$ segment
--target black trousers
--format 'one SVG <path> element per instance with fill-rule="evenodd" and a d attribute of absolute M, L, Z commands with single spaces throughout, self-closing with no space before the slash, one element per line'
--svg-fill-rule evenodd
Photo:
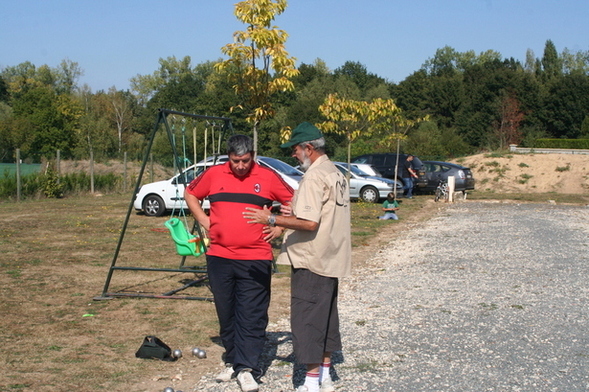
<path fill-rule="evenodd" d="M 220 325 L 220 335 L 225 351 L 225 362 L 232 364 L 236 372 L 247 368 L 252 369 L 252 375 L 258 379 L 262 373 L 258 363 L 259 358 L 263 350 L 266 338 L 265 333 L 268 322 L 268 310 L 270 299 L 271 269 L 272 265 L 271 260 L 235 260 L 207 255 L 207 268 L 208 276 Z"/>

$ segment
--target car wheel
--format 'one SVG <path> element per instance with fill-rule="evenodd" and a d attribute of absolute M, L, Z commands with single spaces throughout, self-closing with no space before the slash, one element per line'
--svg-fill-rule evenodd
<path fill-rule="evenodd" d="M 360 197 L 364 202 L 375 203 L 379 201 L 379 193 L 377 189 L 371 186 L 366 186 L 368 187 L 363 188 L 360 193 Z"/>
<path fill-rule="evenodd" d="M 165 206 L 163 200 L 159 196 L 153 195 L 149 195 L 144 199 L 143 204 L 143 209 L 146 215 L 151 216 L 158 216 L 158 217 L 163 215 L 165 211 Z"/>

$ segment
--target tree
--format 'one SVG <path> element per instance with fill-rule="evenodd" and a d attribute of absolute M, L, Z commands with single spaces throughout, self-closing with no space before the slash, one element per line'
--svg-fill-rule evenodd
<path fill-rule="evenodd" d="M 287 0 L 246 0 L 235 4 L 235 17 L 247 25 L 246 30 L 234 32 L 234 38 L 235 42 L 224 46 L 221 51 L 230 58 L 217 64 L 217 71 L 228 71 L 233 84 L 234 90 L 240 101 L 239 108 L 245 111 L 248 122 L 253 125 L 254 153 L 258 151 L 258 127 L 261 121 L 270 118 L 276 113 L 270 101 L 272 95 L 281 91 L 289 91 L 294 89 L 294 85 L 291 79 L 298 74 L 295 64 L 295 58 L 291 57 L 285 49 L 285 45 L 288 35 L 285 31 L 270 25 L 276 16 L 284 12 L 287 6 Z M 273 76 L 270 71 L 274 72 Z"/>
<path fill-rule="evenodd" d="M 551 40 L 547 40 L 545 44 L 545 48 L 541 62 L 543 69 L 543 75 L 545 76 L 546 80 L 550 80 L 558 76 L 562 75 L 562 61 L 557 52 L 556 48 L 554 44 Z"/>
<path fill-rule="evenodd" d="M 116 127 L 118 138 L 118 153 L 121 155 L 123 143 L 123 132 L 131 130 L 133 119 L 133 114 L 134 99 L 129 92 L 117 91 L 115 87 L 111 87 L 108 92 L 109 101 L 111 108 L 111 121 Z"/>
<path fill-rule="evenodd" d="M 358 62 L 346 61 L 344 65 L 338 68 L 334 71 L 334 75 L 336 78 L 342 76 L 349 78 L 360 90 L 363 95 L 365 95 L 367 91 L 385 83 L 384 79 L 374 74 L 368 72 L 365 66 Z"/>
<path fill-rule="evenodd" d="M 500 116 L 499 120 L 495 122 L 494 127 L 495 134 L 499 141 L 499 149 L 506 149 L 510 144 L 519 144 L 522 139 L 522 133 L 520 129 L 520 124 L 524 118 L 524 114 L 520 109 L 520 104 L 514 93 L 507 93 L 501 100 L 499 111 Z"/>
<path fill-rule="evenodd" d="M 320 113 L 328 119 L 317 126 L 325 132 L 332 132 L 346 136 L 347 142 L 347 163 L 351 162 L 351 144 L 361 136 L 368 137 L 374 134 L 382 135 L 382 143 L 390 143 L 394 140 L 400 140 L 405 138 L 406 129 L 412 126 L 415 122 L 406 119 L 392 99 L 375 99 L 370 102 L 353 100 L 341 98 L 336 94 L 330 94 L 319 108 Z"/>

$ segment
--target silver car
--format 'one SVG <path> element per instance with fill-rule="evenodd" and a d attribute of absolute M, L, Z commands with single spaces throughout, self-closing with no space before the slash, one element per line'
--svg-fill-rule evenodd
<path fill-rule="evenodd" d="M 402 194 L 403 188 L 402 184 L 400 182 L 390 179 L 368 175 L 363 171 L 352 165 L 350 173 L 350 198 L 362 200 L 366 202 L 371 202 L 375 203 L 380 201 L 381 199 L 385 199 L 390 192 L 393 192 L 396 186 L 397 193 Z M 346 176 L 348 172 L 348 164 L 341 162 L 334 162 L 337 168 Z"/>

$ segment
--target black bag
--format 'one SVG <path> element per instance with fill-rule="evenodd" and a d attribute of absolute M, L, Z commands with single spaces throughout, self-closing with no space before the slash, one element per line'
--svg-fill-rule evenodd
<path fill-rule="evenodd" d="M 154 336 L 146 336 L 140 348 L 135 354 L 136 358 L 158 359 L 166 361 L 174 361 L 178 359 L 174 357 L 173 358 L 171 348 L 158 338 Z"/>

